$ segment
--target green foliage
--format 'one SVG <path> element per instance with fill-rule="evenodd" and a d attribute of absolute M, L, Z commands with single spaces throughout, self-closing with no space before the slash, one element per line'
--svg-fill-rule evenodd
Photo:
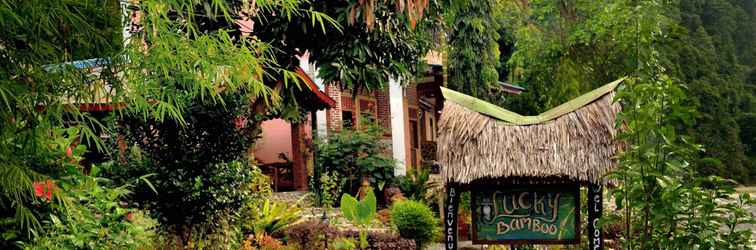
<path fill-rule="evenodd" d="M 178 248 L 204 250 L 234 250 L 239 249 L 244 236 L 241 229 L 235 221 L 236 217 L 232 214 L 223 212 L 224 214 L 216 216 L 216 221 L 199 223 L 187 226 L 188 227 L 180 230 L 172 228 L 163 231 L 165 234 L 158 249 L 174 249 Z"/>
<path fill-rule="evenodd" d="M 433 37 L 429 26 L 433 21 L 429 18 L 421 20 L 417 28 L 409 28 L 406 20 L 401 18 L 401 12 L 395 10 L 395 5 L 374 0 L 375 30 L 369 30 L 366 23 L 358 23 L 348 24 L 349 13 L 340 12 L 325 12 L 335 17 L 345 27 L 342 33 L 338 34 L 328 33 L 326 38 L 317 43 L 318 47 L 312 49 L 314 58 L 318 63 L 320 76 L 327 82 L 338 82 L 345 89 L 351 89 L 356 93 L 361 90 L 376 90 L 385 88 L 390 78 L 408 81 L 424 69 L 422 59 L 431 47 Z"/>
<path fill-rule="evenodd" d="M 282 202 L 275 202 L 268 199 L 267 198 L 259 208 L 252 212 L 251 216 L 243 221 L 243 229 L 254 234 L 258 239 L 264 235 L 270 235 L 278 232 L 299 219 L 301 217 L 302 209 L 298 206 Z"/>
<path fill-rule="evenodd" d="M 464 191 L 466 192 L 462 192 L 460 196 L 460 202 L 459 206 L 460 210 L 471 212 L 471 195 L 470 191 Z"/>
<path fill-rule="evenodd" d="M 144 121 L 138 117 L 125 117 L 121 119 L 120 126 L 128 145 L 137 145 L 139 153 L 134 157 L 133 153 L 122 159 L 117 159 L 118 166 L 113 168 L 112 175 L 127 179 L 150 173 L 154 174 L 152 184 L 161 192 L 153 194 L 146 185 L 140 185 L 131 199 L 154 211 L 166 225 L 178 225 L 214 221 L 218 211 L 238 211 L 248 199 L 253 198 L 249 187 L 253 174 L 253 167 L 242 159 L 254 135 L 259 129 L 252 126 L 252 121 L 246 118 L 249 114 L 243 96 L 224 96 L 224 105 L 196 104 L 189 107 L 183 117 L 184 121 L 192 121 L 184 126 L 172 121 Z"/>
<path fill-rule="evenodd" d="M 498 73 L 497 69 L 500 54 L 498 40 L 500 38 L 498 17 L 500 8 L 498 2 L 493 0 L 471 1 L 450 0 L 444 14 L 450 28 L 449 41 L 448 86 L 452 89 L 484 99 L 490 99 L 493 91 L 498 87 Z"/>
<path fill-rule="evenodd" d="M 129 107 L 124 112 L 143 119 L 154 118 L 160 121 L 171 118 L 184 125 L 183 115 L 189 100 L 219 101 L 221 92 L 239 91 L 264 101 L 271 93 L 258 77 L 264 72 L 279 72 L 292 80 L 294 73 L 287 74 L 278 69 L 264 42 L 248 38 L 246 42 L 232 39 L 224 29 L 217 32 L 199 28 L 203 17 L 231 20 L 232 15 L 225 1 L 213 1 L 211 8 L 193 8 L 203 6 L 205 1 L 139 1 L 142 19 L 137 21 L 142 29 L 124 44 L 120 24 L 122 16 L 119 1 L 26 1 L 4 0 L 0 2 L 0 25 L 4 33 L 0 40 L 0 139 L 0 208 L 3 230 L 19 232 L 25 241 L 41 229 L 42 212 L 29 206 L 34 199 L 32 182 L 49 178 L 56 180 L 77 172 L 76 168 L 84 149 L 72 145 L 72 153 L 66 153 L 71 142 L 86 144 L 101 152 L 107 151 L 98 135 L 110 132 L 88 113 L 80 112 L 76 103 L 124 103 Z M 257 4 L 268 9 L 290 6 L 293 1 L 265 2 Z M 282 14 L 288 14 L 296 8 L 280 8 Z M 101 58 L 86 62 L 68 63 L 73 60 Z M 227 67 L 234 62 L 247 67 Z M 227 22 L 226 28 L 235 29 L 233 22 Z M 0 246 L 5 247 L 9 238 L 5 237 Z M 63 128 L 76 129 L 73 133 Z"/>
<path fill-rule="evenodd" d="M 394 177 L 393 172 L 395 165 L 393 159 L 385 155 L 387 146 L 382 142 L 383 131 L 377 124 L 371 124 L 364 129 L 344 129 L 339 132 L 330 134 L 326 141 L 318 144 L 317 157 L 317 162 L 320 173 L 329 173 L 345 178 L 345 185 L 339 189 L 344 192 L 355 193 L 359 188 L 363 177 L 367 177 L 373 189 L 382 190 L 384 186 L 392 181 Z"/>
<path fill-rule="evenodd" d="M 279 68 L 268 44 L 252 37 L 242 38 L 233 32 L 238 9 L 225 1 L 131 1 L 125 4 L 139 4 L 126 10 L 128 17 L 137 9 L 144 15 L 132 15 L 137 18 L 131 39 L 124 41 L 120 24 L 122 16 L 119 1 L 27 1 L 1 0 L 0 5 L 0 26 L 5 34 L 0 39 L 0 140 L 0 216 L 3 236 L 0 248 L 6 248 L 14 241 L 30 241 L 34 237 L 48 235 L 42 222 L 50 212 L 47 207 L 35 207 L 39 201 L 34 192 L 33 182 L 49 179 L 55 183 L 87 170 L 77 164 L 88 146 L 103 154 L 112 153 L 101 143 L 100 134 L 113 134 L 90 114 L 77 109 L 79 103 L 125 104 L 127 108 L 116 113 L 147 122 L 184 126 L 189 122 L 184 115 L 200 103 L 218 107 L 225 105 L 225 96 L 236 95 L 264 103 L 273 101 L 272 89 L 264 83 L 271 81 L 271 75 L 287 84 L 297 79 L 294 73 Z M 161 187 L 174 185 L 186 188 L 160 205 L 182 199 L 195 201 L 212 197 L 214 202 L 206 204 L 219 210 L 244 198 L 245 188 L 238 188 L 239 180 L 246 178 L 242 165 L 207 157 L 209 164 L 184 168 L 203 172 L 208 178 L 198 178 L 197 174 L 163 168 L 158 181 Z M 299 1 L 258 1 L 256 7 L 285 16 L 299 15 Z M 148 174 L 155 165 L 166 164 L 148 149 L 140 161 L 126 163 L 139 172 Z M 137 187 L 135 196 L 146 196 L 151 188 L 145 183 Z M 304 12 L 313 14 L 312 26 L 329 19 L 309 11 Z M 62 200 L 65 195 L 55 191 L 48 199 Z M 51 237 L 68 233 L 56 226 Z M 210 216 L 215 211 L 206 210 L 196 213 L 202 217 Z M 90 58 L 100 59 L 74 63 L 70 61 Z M 72 204 L 55 209 L 72 210 Z M 184 211 L 180 206 L 171 213 Z M 136 173 L 120 179 L 140 176 Z M 191 157 L 191 149 L 184 155 Z"/>
<path fill-rule="evenodd" d="M 333 240 L 333 249 L 338 250 L 352 250 L 357 248 L 356 241 L 352 238 L 342 237 L 340 237 Z"/>
<path fill-rule="evenodd" d="M 251 167 L 247 162 L 233 161 L 228 163 L 219 163 L 211 165 L 203 169 L 196 175 L 192 176 L 166 173 L 169 169 L 156 166 L 145 170 L 153 170 L 154 175 L 152 185 L 161 192 L 154 194 L 147 191 L 150 187 L 146 184 L 140 185 L 140 192 L 130 198 L 159 215 L 161 220 L 168 225 L 177 225 L 199 223 L 217 220 L 219 216 L 224 216 L 217 211 L 237 211 L 249 200 L 255 197 L 249 187 L 251 178 Z M 182 170 L 174 169 L 178 172 Z"/>
<path fill-rule="evenodd" d="M 633 12 L 635 1 L 629 0 L 615 0 L 598 3 L 591 1 L 538 1 L 522 4 L 513 1 L 507 2 L 502 6 L 503 28 L 515 45 L 507 64 L 509 74 L 505 79 L 524 86 L 528 91 L 518 96 L 510 97 L 502 104 L 522 114 L 538 114 L 574 98 L 601 85 L 631 74 L 635 69 L 636 64 L 635 57 L 636 30 L 643 32 L 660 32 L 671 35 L 677 33 L 670 26 L 673 21 L 664 13 L 672 13 L 668 6 L 662 6 L 656 1 L 637 1 L 644 5 L 653 5 L 659 9 L 648 8 L 641 12 Z M 669 46 L 670 40 L 656 39 L 659 47 Z M 648 30 L 659 26 L 661 30 Z M 636 25 L 638 19 L 642 20 L 640 25 Z M 669 60 L 665 56 L 659 60 Z"/>
<path fill-rule="evenodd" d="M 153 219 L 147 214 L 139 210 L 127 207 L 121 200 L 130 193 L 128 185 L 116 187 L 107 185 L 109 180 L 92 176 L 78 175 L 73 175 L 60 180 L 60 193 L 55 202 L 38 204 L 49 208 L 49 214 L 43 225 L 45 229 L 32 241 L 21 245 L 27 249 L 151 249 L 156 240 L 157 221 Z"/>
<path fill-rule="evenodd" d="M 336 201 L 342 191 L 341 189 L 346 183 L 346 179 L 342 178 L 335 172 L 328 172 L 323 174 L 320 178 L 321 187 L 319 191 L 320 191 L 320 199 L 323 206 L 328 207 L 332 207 L 336 205 Z"/>
<path fill-rule="evenodd" d="M 704 175 L 713 173 L 747 183 L 752 180 L 750 159 L 755 155 L 747 150 L 754 147 L 750 140 L 753 129 L 745 122 L 756 107 L 754 101 L 756 89 L 749 77 L 754 75 L 756 51 L 752 41 L 756 40 L 756 28 L 753 1 L 703 0 L 685 0 L 672 2 L 617 0 L 600 2 L 579 0 L 575 1 L 502 1 L 502 31 L 505 44 L 514 44 L 513 51 L 502 47 L 502 55 L 510 55 L 500 71 L 509 74 L 500 78 L 526 87 L 527 91 L 518 96 L 487 99 L 523 114 L 538 114 L 616 78 L 634 74 L 637 65 L 636 46 L 638 42 L 651 43 L 643 39 L 654 39 L 659 60 L 670 77 L 685 83 L 690 92 L 690 101 L 698 111 L 695 117 L 695 123 L 677 127 L 678 131 L 687 133 L 708 149 L 701 156 L 715 158 L 723 164 L 713 169 L 711 165 L 696 166 Z M 656 37 L 638 36 L 638 32 L 646 34 L 657 33 Z M 643 11 L 636 10 L 636 5 L 643 6 Z"/>
<path fill-rule="evenodd" d="M 367 226 L 375 219 L 377 214 L 376 211 L 377 203 L 375 195 L 372 190 L 368 190 L 363 199 L 359 201 L 354 197 L 348 194 L 343 194 L 341 198 L 340 207 L 344 217 L 352 223 L 360 228 L 360 247 L 364 249 L 368 247 L 367 234 Z"/>
<path fill-rule="evenodd" d="M 433 241 L 441 232 L 438 218 L 432 211 L 429 206 L 417 201 L 409 200 L 398 202 L 391 207 L 391 222 L 398 230 L 402 237 L 415 240 L 418 249 L 420 249 L 428 243 Z"/>
<path fill-rule="evenodd" d="M 716 169 L 699 168 L 703 174 L 714 174 L 734 179 L 742 183 L 750 183 L 756 181 L 756 176 L 752 174 L 753 165 L 749 158 L 756 156 L 754 152 L 748 150 L 756 147 L 753 140 L 754 128 L 747 121 L 756 108 L 756 89 L 753 80 L 748 80 L 748 75 L 753 75 L 756 68 L 756 47 L 753 42 L 756 38 L 756 15 L 753 11 L 755 7 L 752 1 L 736 1 L 716 0 L 708 1 L 688 0 L 679 3 L 680 24 L 687 31 L 680 38 L 674 52 L 676 61 L 675 76 L 689 84 L 691 102 L 695 104 L 700 114 L 691 130 L 692 135 L 696 141 L 705 145 L 706 151 L 702 153 L 705 157 L 711 157 L 720 160 L 723 165 Z"/>
<path fill-rule="evenodd" d="M 14 61 L 20 64 L 40 63 L 47 64 L 94 58 L 111 55 L 118 52 L 122 48 L 121 25 L 119 2 L 114 0 L 96 1 L 92 0 L 82 1 L 26 1 L 4 0 L 0 4 L 0 17 L 4 20 L 0 24 L 5 32 L 2 39 L 4 46 L 3 53 L 10 57 L 2 59 Z M 20 65 L 7 65 L 4 67 L 19 67 Z M 57 31 L 66 31 L 62 35 Z M 27 69 L 37 71 L 42 69 Z M 45 78 L 39 75 L 37 77 Z"/>
<path fill-rule="evenodd" d="M 114 77 L 108 65 L 103 66 L 100 74 L 88 74 L 71 65 L 50 65 L 58 63 L 95 56 L 108 57 L 119 51 L 121 43 L 111 43 L 120 39 L 119 20 L 113 13 L 117 13 L 118 1 L 72 1 L 64 0 L 42 1 L 25 1 L 3 0 L 0 4 L 0 27 L 3 31 L 0 42 L 0 147 L 0 217 L 2 232 L 16 232 L 14 237 L 3 237 L 0 241 L 0 248 L 4 248 L 14 240 L 29 240 L 34 232 L 43 233 L 40 221 L 46 219 L 47 213 L 31 206 L 35 198 L 32 185 L 34 181 L 50 179 L 56 180 L 69 173 L 76 173 L 76 163 L 86 149 L 70 143 L 79 142 L 101 148 L 98 133 L 94 132 L 100 125 L 92 116 L 68 105 L 69 100 L 61 97 L 66 96 L 85 102 L 91 102 L 95 97 L 92 89 L 101 86 L 102 80 Z M 66 153 L 71 145 L 71 153 Z"/>
<path fill-rule="evenodd" d="M 308 8 L 316 12 L 332 17 L 336 25 L 313 27 L 309 25 L 311 18 L 306 15 L 290 17 L 270 12 L 262 12 L 259 21 L 264 28 L 253 31 L 254 35 L 280 49 L 276 55 L 281 65 L 298 65 L 297 55 L 304 51 L 309 51 L 310 61 L 319 67 L 319 75 L 324 81 L 340 84 L 343 88 L 355 91 L 380 89 L 385 87 L 390 77 L 405 80 L 412 79 L 416 73 L 425 69 L 420 66 L 422 59 L 433 44 L 433 27 L 438 7 L 435 2 L 426 3 L 426 18 L 418 20 L 415 29 L 410 26 L 406 17 L 393 1 L 303 1 L 302 8 Z M 354 16 L 372 16 L 373 23 L 369 24 Z M 369 10 L 359 9 L 360 5 L 369 6 Z"/>
<path fill-rule="evenodd" d="M 271 198 L 273 193 L 272 184 L 270 177 L 264 174 L 260 168 L 253 166 L 251 169 L 251 173 L 250 178 L 251 180 L 249 184 L 250 196 L 246 201 L 242 208 L 242 212 L 241 215 L 243 220 L 254 217 L 252 215 L 244 213 L 250 212 L 254 213 L 259 210 L 259 208 L 263 207 L 264 202 L 265 202 Z"/>
<path fill-rule="evenodd" d="M 345 218 L 357 225 L 369 225 L 376 216 L 376 198 L 373 192 L 369 191 L 363 199 L 359 201 L 354 197 L 348 194 L 344 194 L 341 199 L 340 208 Z"/>
<path fill-rule="evenodd" d="M 398 177 L 397 178 L 398 185 L 401 190 L 403 195 L 407 198 L 414 200 L 425 200 L 429 195 L 428 191 L 433 189 L 439 184 L 435 183 L 429 182 L 430 171 L 426 168 L 418 170 L 413 170 L 409 171 L 407 175 Z"/>
<path fill-rule="evenodd" d="M 180 1 L 139 1 L 137 7 L 144 15 L 139 21 L 140 31 L 133 33 L 127 44 L 127 56 L 130 60 L 124 67 L 124 77 L 129 85 L 128 112 L 144 117 L 151 117 L 161 122 L 166 118 L 171 118 L 183 126 L 189 123 L 183 115 L 193 104 L 204 103 L 214 104 L 223 102 L 223 93 L 243 94 L 252 99 L 270 100 L 275 94 L 271 86 L 265 83 L 281 80 L 287 83 L 297 82 L 298 78 L 294 72 L 285 70 L 277 62 L 271 45 L 252 36 L 242 36 L 234 31 L 238 30 L 235 22 L 239 12 L 251 8 L 249 4 L 235 3 L 219 0 L 206 1 L 192 0 Z M 279 11 L 279 15 L 290 17 L 300 14 L 297 1 L 256 1 L 256 7 L 269 12 Z"/>
<path fill-rule="evenodd" d="M 620 167 L 609 176 L 622 182 L 622 186 L 609 192 L 615 199 L 617 208 L 623 210 L 626 226 L 624 236 L 624 249 L 674 248 L 729 249 L 747 248 L 751 243 L 751 231 L 747 229 L 738 229 L 736 225 L 753 223 L 753 215 L 739 204 L 753 204 L 754 200 L 746 195 L 736 195 L 733 182 L 714 176 L 700 176 L 690 164 L 700 161 L 701 146 L 693 143 L 690 137 L 678 132 L 678 127 L 688 127 L 694 120 L 695 112 L 685 87 L 667 75 L 666 64 L 660 57 L 664 56 L 660 51 L 666 38 L 663 25 L 655 20 L 647 20 L 651 16 L 642 16 L 637 22 L 639 29 L 635 32 L 638 37 L 635 58 L 638 62 L 635 77 L 631 78 L 617 96 L 625 108 L 618 118 L 618 126 L 624 126 L 619 138 L 627 143 L 628 147 L 619 158 Z M 656 3 L 642 3 L 634 9 L 639 13 L 651 13 L 667 7 Z M 616 214 L 609 217 L 616 219 Z"/>
<path fill-rule="evenodd" d="M 621 138 L 630 143 L 630 148 L 620 157 L 620 168 L 610 176 L 623 182 L 622 188 L 611 191 L 619 209 L 625 209 L 625 218 L 630 226 L 625 233 L 627 249 L 642 249 L 668 247 L 677 248 L 696 246 L 702 249 L 737 249 L 751 245 L 751 230 L 735 227 L 754 222 L 753 216 L 746 208 L 748 204 L 756 204 L 755 200 L 746 195 L 737 196 L 733 182 L 717 177 L 700 177 L 689 163 L 697 158 L 700 145 L 692 144 L 687 136 L 677 134 L 674 126 L 684 120 L 690 120 L 691 112 L 684 90 L 663 74 L 657 73 L 650 69 L 652 73 L 633 80 L 618 97 L 631 108 L 622 113 L 621 120 L 627 127 Z M 653 225 L 666 225 L 661 227 Z"/>

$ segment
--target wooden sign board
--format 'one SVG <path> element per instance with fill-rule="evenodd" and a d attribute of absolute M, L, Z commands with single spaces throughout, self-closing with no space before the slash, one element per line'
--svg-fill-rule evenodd
<path fill-rule="evenodd" d="M 578 184 L 553 184 L 533 185 L 527 184 L 525 185 L 497 186 L 472 186 L 471 206 L 472 212 L 473 244 L 579 244 L 579 215 L 580 209 Z"/>

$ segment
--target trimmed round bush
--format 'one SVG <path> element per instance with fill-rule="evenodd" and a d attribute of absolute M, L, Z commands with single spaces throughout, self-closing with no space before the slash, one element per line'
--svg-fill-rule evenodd
<path fill-rule="evenodd" d="M 419 249 L 427 243 L 431 242 L 440 232 L 439 222 L 429 206 L 417 201 L 410 200 L 406 200 L 395 203 L 391 209 L 391 222 L 396 227 L 403 238 L 414 239 L 418 248 Z"/>

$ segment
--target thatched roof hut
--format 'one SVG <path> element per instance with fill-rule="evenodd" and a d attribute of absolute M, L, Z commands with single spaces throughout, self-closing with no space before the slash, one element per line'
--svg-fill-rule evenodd
<path fill-rule="evenodd" d="M 612 100 L 617 87 L 624 79 L 619 79 L 536 116 L 523 116 L 470 96 L 444 88 L 442 92 L 446 100 L 439 123 L 438 150 L 438 159 L 443 168 L 442 176 L 445 181 L 468 184 L 475 180 L 506 177 L 566 178 L 580 182 L 604 182 L 602 177 L 617 164 L 615 156 L 621 148 L 616 138 L 615 120 L 621 106 Z"/>

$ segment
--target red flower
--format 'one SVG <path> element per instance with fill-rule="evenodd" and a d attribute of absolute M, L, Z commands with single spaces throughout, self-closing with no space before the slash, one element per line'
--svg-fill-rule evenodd
<path fill-rule="evenodd" d="M 47 181 L 46 179 L 47 191 L 45 194 L 45 197 L 49 200 L 51 200 L 52 196 L 52 193 L 55 188 L 55 184 L 51 181 L 53 180 L 48 179 Z"/>
<path fill-rule="evenodd" d="M 246 127 L 247 119 L 247 118 L 243 116 L 239 116 L 235 118 L 234 121 L 233 121 L 236 128 L 237 129 L 241 129 Z"/>
<path fill-rule="evenodd" d="M 36 182 L 36 180 L 33 184 L 33 185 L 35 192 L 35 196 L 40 197 L 44 195 L 44 187 L 42 183 L 40 182 Z"/>
<path fill-rule="evenodd" d="M 36 180 L 33 184 L 34 192 L 35 192 L 35 196 L 40 197 L 48 201 L 52 199 L 52 195 L 54 188 L 55 190 L 55 185 L 52 181 L 52 180 L 49 179 L 43 182 L 37 181 Z"/>
<path fill-rule="evenodd" d="M 133 214 L 130 212 L 129 212 L 126 214 L 125 215 L 126 220 L 131 221 L 133 220 Z"/>

